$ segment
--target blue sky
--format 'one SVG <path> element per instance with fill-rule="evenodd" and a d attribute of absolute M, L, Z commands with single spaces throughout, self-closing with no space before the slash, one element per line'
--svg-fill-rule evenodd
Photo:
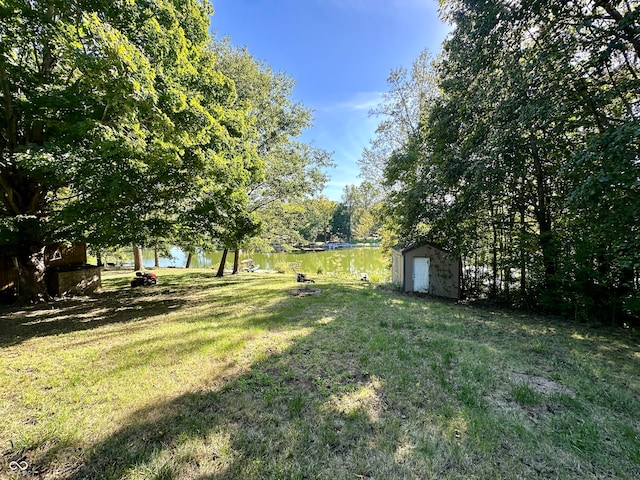
<path fill-rule="evenodd" d="M 212 0 L 215 12 L 212 18 L 212 30 L 219 36 L 230 36 L 233 45 L 246 46 L 251 54 L 269 64 L 274 70 L 283 71 L 296 80 L 294 99 L 314 110 L 314 127 L 303 133 L 302 140 L 332 153 L 336 167 L 328 171 L 330 179 L 323 194 L 334 200 L 340 200 L 344 185 L 360 183 L 357 161 L 373 136 L 380 119 L 370 116 L 369 111 L 377 105 L 383 92 L 388 91 L 387 78 L 391 70 L 401 66 L 409 67 L 425 47 L 435 57 L 449 28 L 439 20 L 437 0 Z"/>

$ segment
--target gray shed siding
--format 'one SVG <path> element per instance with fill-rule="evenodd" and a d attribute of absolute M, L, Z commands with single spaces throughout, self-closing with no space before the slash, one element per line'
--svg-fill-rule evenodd
<path fill-rule="evenodd" d="M 406 293 L 413 292 L 414 258 L 428 258 L 430 262 L 429 269 L 429 284 L 428 293 L 435 296 L 450 298 L 460 298 L 460 259 L 452 256 L 446 252 L 430 244 L 425 244 L 403 249 L 394 248 L 392 252 L 392 282 L 399 287 Z"/>
<path fill-rule="evenodd" d="M 392 251 L 392 284 L 399 288 L 403 288 L 404 268 L 404 264 L 402 252 L 394 248 Z"/>

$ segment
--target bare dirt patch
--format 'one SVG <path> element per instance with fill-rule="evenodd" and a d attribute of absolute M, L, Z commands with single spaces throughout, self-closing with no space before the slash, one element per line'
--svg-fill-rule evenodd
<path fill-rule="evenodd" d="M 560 394 L 565 394 L 575 398 L 575 393 L 568 388 L 558 383 L 543 377 L 514 372 L 509 373 L 509 378 L 512 382 L 529 386 L 533 390 L 539 393 L 547 395 Z"/>

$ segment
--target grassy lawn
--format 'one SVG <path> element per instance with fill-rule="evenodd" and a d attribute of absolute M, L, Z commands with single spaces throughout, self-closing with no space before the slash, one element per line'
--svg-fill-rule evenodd
<path fill-rule="evenodd" d="M 640 349 L 637 331 L 605 328 L 450 304 L 434 300 L 404 296 L 361 281 L 322 277 L 305 288 L 291 276 L 250 274 L 215 279 L 211 270 L 161 270 L 156 287 L 130 289 L 131 272 L 107 276 L 100 294 L 24 309 L 0 309 L 0 478 L 85 479 L 260 479 L 269 478 L 348 479 L 425 479 L 430 478 L 553 479 L 640 478 Z"/>

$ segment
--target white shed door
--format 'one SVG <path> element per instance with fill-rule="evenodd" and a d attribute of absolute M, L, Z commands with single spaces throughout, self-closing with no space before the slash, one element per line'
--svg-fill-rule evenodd
<path fill-rule="evenodd" d="M 413 260 L 413 291 L 427 293 L 429 290 L 429 278 L 430 258 L 416 257 Z"/>

